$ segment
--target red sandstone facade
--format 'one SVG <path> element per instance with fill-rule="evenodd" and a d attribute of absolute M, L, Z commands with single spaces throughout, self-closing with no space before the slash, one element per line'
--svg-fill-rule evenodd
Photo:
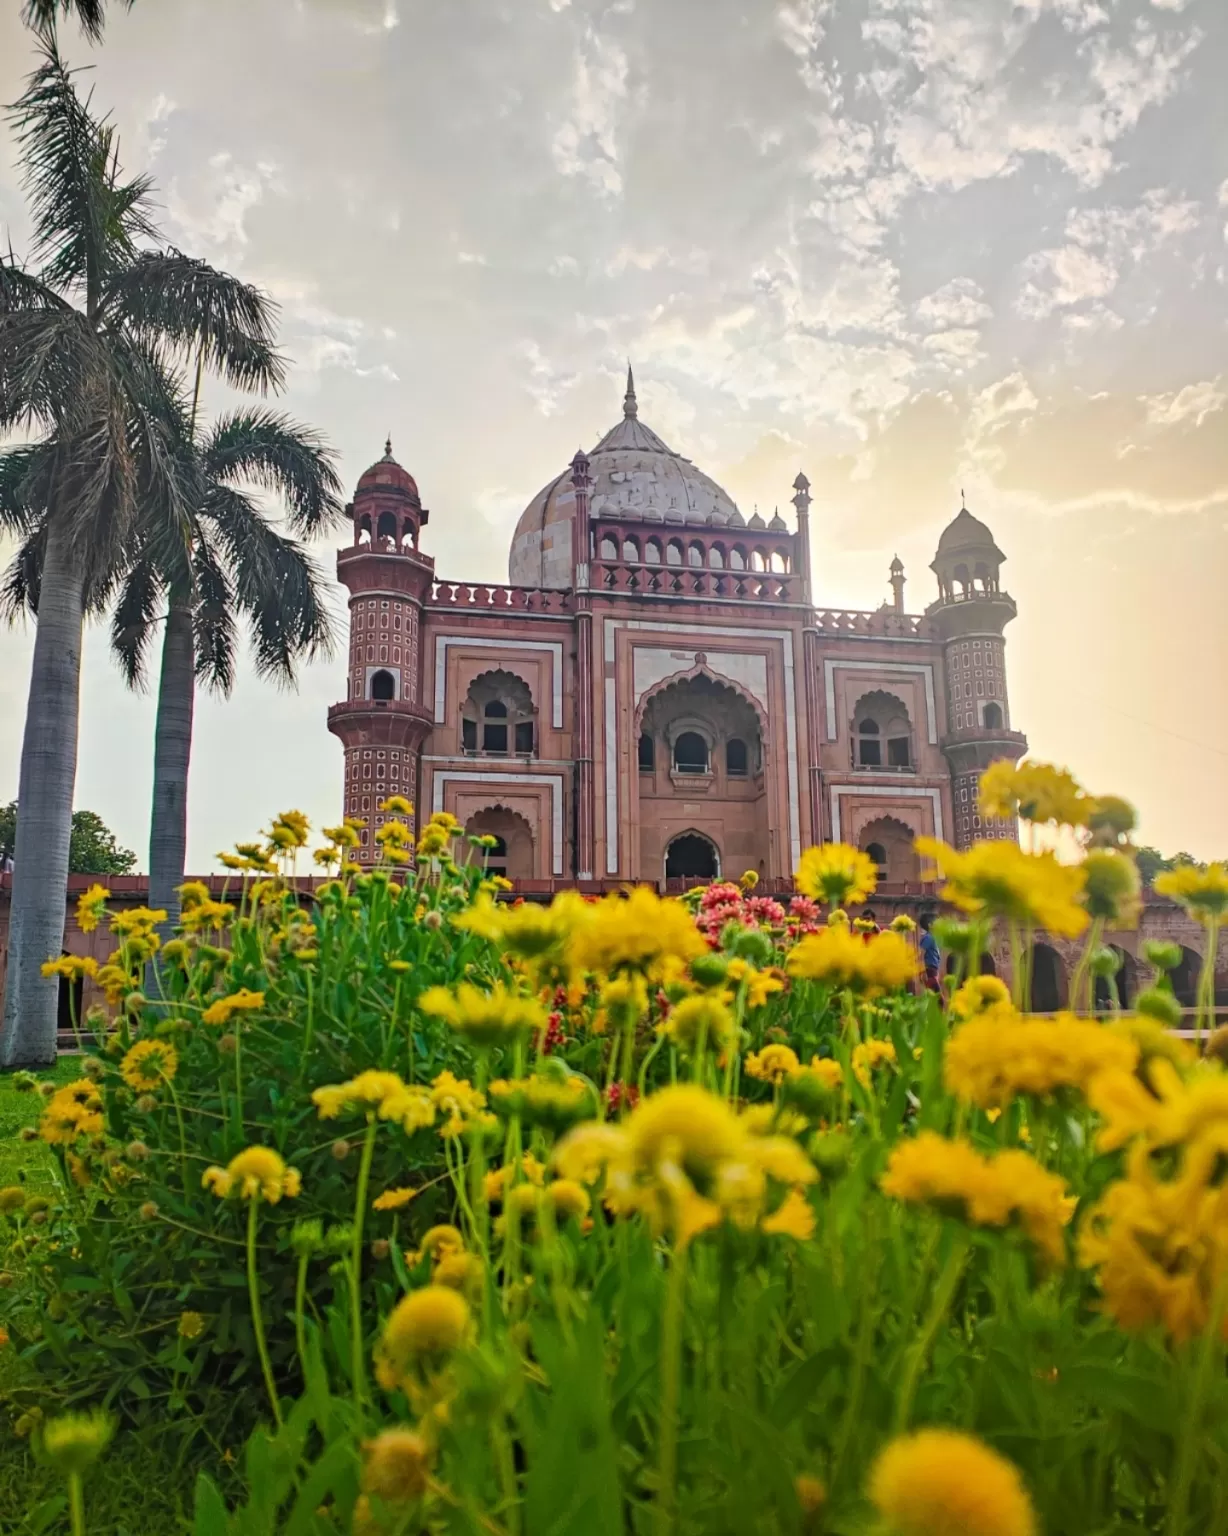
<path fill-rule="evenodd" d="M 963 846 L 980 836 L 1014 836 L 1013 827 L 982 825 L 975 806 L 976 775 L 993 758 L 1021 756 L 1026 739 L 1011 727 L 1002 634 L 1016 607 L 998 583 L 1003 556 L 986 527 L 963 509 L 943 534 L 933 566 L 939 595 L 920 616 L 905 612 L 903 567 L 891 565 L 892 599 L 875 612 L 816 611 L 810 599 L 809 486 L 803 474 L 794 482 L 794 523 L 743 516 L 725 492 L 642 424 L 630 373 L 622 420 L 587 455 L 583 452 L 529 504 L 514 535 L 508 586 L 439 580 L 418 539 L 427 518 L 414 479 L 387 453 L 360 478 L 352 506 L 354 542 L 338 556 L 338 575 L 352 595 L 348 697 L 329 712 L 329 726 L 345 746 L 344 812 L 368 823 L 360 858 L 372 860 L 381 798 L 402 793 L 425 815 L 447 809 L 469 830 L 499 838 L 494 863 L 517 882 L 599 883 L 758 873 L 766 879 L 788 879 L 805 845 L 842 838 L 873 852 L 886 890 L 917 889 L 919 870 L 911 840 L 924 832 Z"/>

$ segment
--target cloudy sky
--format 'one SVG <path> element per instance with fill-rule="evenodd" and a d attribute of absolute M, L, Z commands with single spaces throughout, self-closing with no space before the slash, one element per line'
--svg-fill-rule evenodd
<path fill-rule="evenodd" d="M 914 611 L 935 596 L 927 561 L 963 490 L 1009 557 L 1003 580 L 1020 605 L 1007 644 L 1013 714 L 1039 756 L 1068 764 L 1089 786 L 1135 799 L 1145 841 L 1207 857 L 1228 855 L 1228 91 L 1228 7 L 1220 0 L 333 0 L 138 0 L 130 15 L 115 10 L 103 49 L 65 39 L 121 127 L 125 160 L 156 177 L 168 239 L 265 286 L 281 304 L 284 347 L 295 362 L 286 407 L 329 434 L 349 486 L 391 435 L 433 513 L 426 541 L 443 574 L 505 580 L 508 534 L 530 496 L 618 418 L 625 358 L 634 360 L 643 419 L 725 485 L 747 513 L 786 505 L 799 467 L 813 482 L 816 599 L 825 606 L 876 607 L 893 553 L 905 560 Z M 293 694 L 242 681 L 230 703 L 203 702 L 198 715 L 189 852 L 193 869 L 282 807 L 299 804 L 318 821 L 339 811 L 342 756 L 323 719 L 345 684 L 341 659 L 314 667 Z M 98 633 L 87 646 L 78 804 L 97 809 L 145 857 L 153 703 L 124 693 Z M 0 631 L 0 802 L 15 794 L 30 640 Z M 0 96 L 13 100 L 31 56 L 12 0 L 1 0 Z M 0 133 L 0 224 L 20 252 L 27 234 L 11 142 Z"/>

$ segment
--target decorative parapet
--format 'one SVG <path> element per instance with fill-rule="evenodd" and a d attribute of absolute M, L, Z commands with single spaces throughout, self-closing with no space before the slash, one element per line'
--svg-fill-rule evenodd
<path fill-rule="evenodd" d="M 519 612 L 571 614 L 573 610 L 573 595 L 569 590 L 435 580 L 424 603 L 427 608 L 490 610 L 502 612 Z"/>
<path fill-rule="evenodd" d="M 835 610 L 815 610 L 813 616 L 814 629 L 822 636 L 852 636 L 863 637 L 936 639 L 937 634 L 932 624 L 926 617 L 908 614 L 885 608 L 871 611 Z"/>

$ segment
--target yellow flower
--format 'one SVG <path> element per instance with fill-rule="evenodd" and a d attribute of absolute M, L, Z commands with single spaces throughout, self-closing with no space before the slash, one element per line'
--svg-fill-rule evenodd
<path fill-rule="evenodd" d="M 694 1184 L 709 1181 L 719 1163 L 734 1158 L 742 1149 L 744 1135 L 728 1103 L 694 1084 L 666 1087 L 640 1102 L 625 1124 L 632 1158 L 639 1167 L 647 1171 L 658 1167 L 665 1160 L 677 1161 Z"/>
<path fill-rule="evenodd" d="M 102 1100 L 96 1085 L 86 1077 L 61 1087 L 53 1094 L 40 1117 L 39 1134 L 43 1141 L 52 1145 L 68 1145 L 79 1137 L 97 1135 L 103 1132 Z"/>
<path fill-rule="evenodd" d="M 613 1027 L 620 1030 L 635 1026 L 648 1010 L 648 998 L 647 985 L 643 977 L 636 973 L 623 973 L 609 979 L 600 987 L 599 1002 L 607 1020 Z"/>
<path fill-rule="evenodd" d="M 984 1158 L 967 1140 L 949 1140 L 926 1130 L 911 1140 L 900 1141 L 893 1150 L 879 1185 L 885 1194 L 909 1203 L 926 1204 L 975 1225 L 1001 1227 L 1017 1222 L 1047 1262 L 1058 1266 L 1065 1261 L 1064 1228 L 1071 1214 L 1064 1181 L 1040 1167 L 1027 1153 L 1011 1150 Z"/>
<path fill-rule="evenodd" d="M 576 909 L 572 903 L 558 898 L 549 906 L 528 902 L 515 906 L 493 901 L 488 893 L 480 892 L 471 907 L 452 918 L 453 925 L 491 940 L 505 952 L 524 960 L 534 961 L 557 951 L 570 933 Z"/>
<path fill-rule="evenodd" d="M 206 894 L 206 898 L 196 902 L 182 910 L 179 926 L 186 932 L 200 932 L 212 929 L 221 929 L 227 927 L 233 920 L 236 914 L 236 909 L 232 904 L 208 899 Z"/>
<path fill-rule="evenodd" d="M 750 1011 L 764 1006 L 770 997 L 783 991 L 786 984 L 776 969 L 757 970 L 744 959 L 735 958 L 729 962 L 726 974 L 729 985 L 745 986 L 745 1006 Z"/>
<path fill-rule="evenodd" d="M 520 1079 L 498 1080 L 490 1084 L 488 1092 L 492 1107 L 503 1117 L 518 1116 L 528 1127 L 542 1127 L 556 1134 L 581 1120 L 591 1117 L 596 1109 L 595 1095 L 587 1080 L 573 1072 L 562 1076 L 534 1075 Z"/>
<path fill-rule="evenodd" d="M 450 1287 L 432 1284 L 405 1296 L 389 1316 L 375 1353 L 376 1376 L 386 1391 L 399 1387 L 418 1367 L 440 1364 L 463 1344 L 470 1330 L 471 1315 L 469 1305 L 461 1294 Z"/>
<path fill-rule="evenodd" d="M 817 933 L 805 935 L 794 948 L 788 959 L 788 969 L 793 975 L 872 996 L 904 986 L 917 975 L 919 963 L 913 947 L 894 932 L 881 933 L 867 940 L 844 925 L 829 926 Z"/>
<path fill-rule="evenodd" d="M 583 1185 L 577 1181 L 566 1179 L 556 1179 L 545 1187 L 544 1193 L 553 1205 L 557 1218 L 564 1220 L 582 1218 L 588 1214 L 590 1207 L 590 1199 Z"/>
<path fill-rule="evenodd" d="M 921 855 L 934 861 L 946 882 L 940 894 L 964 911 L 992 916 L 1038 928 L 1060 937 L 1077 937 L 1087 925 L 1088 914 L 1080 903 L 1086 879 L 1083 865 L 1063 865 L 1050 853 L 1031 854 L 1023 852 L 1013 841 L 999 840 L 978 842 L 962 854 L 936 838 L 916 838 L 915 847 Z"/>
<path fill-rule="evenodd" d="M 126 1053 L 120 1065 L 120 1073 L 126 1083 L 136 1091 L 151 1091 L 174 1078 L 178 1064 L 178 1056 L 174 1047 L 165 1041 L 154 1038 L 137 1041 Z"/>
<path fill-rule="evenodd" d="M 1091 917 L 1107 921 L 1119 927 L 1135 925 L 1140 904 L 1140 878 L 1134 859 L 1127 853 L 1109 849 L 1093 849 L 1087 855 L 1082 866 L 1085 878 L 1083 903 Z"/>
<path fill-rule="evenodd" d="M 447 1255 L 464 1251 L 464 1238 L 460 1231 L 452 1224 L 438 1224 L 428 1229 L 422 1240 L 422 1249 L 435 1263 Z"/>
<path fill-rule="evenodd" d="M 756 870 L 746 870 L 740 878 L 739 883 L 743 890 L 749 892 L 754 890 L 759 882 L 759 876 Z"/>
<path fill-rule="evenodd" d="M 796 1054 L 789 1046 L 781 1044 L 768 1044 L 758 1053 L 748 1053 L 745 1060 L 745 1070 L 748 1076 L 759 1080 L 778 1083 L 800 1071 L 800 1063 Z"/>
<path fill-rule="evenodd" d="M 891 930 L 902 935 L 914 933 L 917 927 L 916 923 L 908 914 L 900 913 L 890 923 Z"/>
<path fill-rule="evenodd" d="M 378 809 L 382 812 L 409 819 L 414 816 L 414 807 L 405 797 L 398 795 L 392 795 L 379 802 Z"/>
<path fill-rule="evenodd" d="M 0 1215 L 22 1210 L 26 1203 L 26 1192 L 21 1186 L 11 1185 L 0 1189 Z"/>
<path fill-rule="evenodd" d="M 102 885 L 94 884 L 78 899 L 76 914 L 77 925 L 83 933 L 90 933 L 96 930 L 104 913 L 105 905 L 111 894 L 109 890 Z"/>
<path fill-rule="evenodd" d="M 798 890 L 805 896 L 837 907 L 864 902 L 875 890 L 877 882 L 877 867 L 867 853 L 844 843 L 831 843 L 807 849 L 802 855 L 794 878 Z"/>
<path fill-rule="evenodd" d="M 496 983 L 487 993 L 468 982 L 461 982 L 453 992 L 441 985 L 427 989 L 418 1000 L 423 1012 L 442 1019 L 459 1034 L 465 1035 L 476 1047 L 487 1047 L 511 1041 L 518 1036 L 544 1028 L 547 1022 L 546 1012 L 536 1000 L 520 996 L 501 983 Z"/>
<path fill-rule="evenodd" d="M 1196 865 L 1182 865 L 1172 870 L 1158 874 L 1153 881 L 1153 887 L 1157 894 L 1173 898 L 1203 924 L 1218 923 L 1228 911 L 1228 865 L 1213 862 L 1204 868 Z"/>
<path fill-rule="evenodd" d="M 1067 770 L 1025 760 L 1016 764 L 1006 760 L 999 760 L 985 770 L 980 779 L 979 809 L 982 816 L 992 819 L 1012 820 L 1017 816 L 1034 823 L 1052 822 L 1077 827 L 1086 825 L 1094 804 Z"/>
<path fill-rule="evenodd" d="M 201 1336 L 204 1330 L 204 1319 L 200 1313 L 188 1310 L 181 1313 L 178 1321 L 177 1330 L 179 1336 L 188 1340 L 193 1340 Z"/>
<path fill-rule="evenodd" d="M 238 992 L 216 1000 L 202 1012 L 202 1022 L 207 1025 L 224 1025 L 229 1023 L 233 1015 L 237 1012 L 258 1010 L 264 1007 L 266 994 L 241 988 Z"/>
<path fill-rule="evenodd" d="M 427 1487 L 433 1455 L 430 1445 L 422 1435 L 408 1428 L 394 1428 L 382 1432 L 374 1439 L 363 1444 L 363 1461 L 361 1484 L 363 1492 L 389 1505 L 406 1504 L 420 1497 Z"/>
<path fill-rule="evenodd" d="M 810 1517 L 817 1515 L 825 1503 L 827 1497 L 826 1488 L 820 1479 L 809 1474 L 799 1474 L 794 1480 L 794 1490 L 803 1514 Z"/>
<path fill-rule="evenodd" d="M 983 1109 L 1004 1107 L 1020 1094 L 1046 1096 L 1066 1088 L 1084 1092 L 1096 1074 L 1113 1068 L 1132 1073 L 1139 1057 L 1138 1043 L 1103 1026 L 1065 1013 L 1050 1019 L 1027 1019 L 994 1008 L 963 1023 L 949 1039 L 943 1060 L 947 1090 Z"/>
<path fill-rule="evenodd" d="M 791 1237 L 799 1241 L 808 1241 L 813 1235 L 815 1228 L 815 1216 L 812 1208 L 801 1192 L 795 1189 L 789 1191 L 781 1205 L 773 1214 L 766 1217 L 759 1223 L 764 1233 Z"/>
<path fill-rule="evenodd" d="M 517 1164 L 509 1163 L 487 1173 L 484 1180 L 484 1194 L 488 1203 L 498 1203 L 504 1194 L 517 1180 Z M 539 1185 L 544 1181 L 545 1167 L 530 1152 L 520 1158 L 519 1175 L 528 1182 Z"/>
<path fill-rule="evenodd" d="M 42 1442 L 44 1455 L 51 1464 L 63 1473 L 79 1476 L 99 1458 L 114 1434 L 114 1419 L 109 1413 L 97 1411 L 82 1414 L 68 1414 L 47 1420 L 43 1428 Z"/>
<path fill-rule="evenodd" d="M 202 1186 L 222 1199 L 237 1191 L 239 1198 L 247 1200 L 262 1198 L 270 1203 L 278 1203 L 283 1197 L 294 1198 L 301 1190 L 301 1176 L 296 1169 L 288 1167 L 278 1153 L 267 1147 L 251 1146 L 233 1157 L 225 1169 L 215 1166 L 208 1168 L 202 1176 Z"/>
<path fill-rule="evenodd" d="M 434 1265 L 432 1273 L 432 1284 L 446 1286 L 459 1291 L 471 1299 L 480 1294 L 484 1265 L 480 1255 L 457 1250 L 449 1250 L 442 1253 Z"/>
<path fill-rule="evenodd" d="M 110 927 L 116 934 L 142 936 L 159 924 L 166 921 L 168 914 L 166 910 L 139 906 L 118 912 L 112 915 Z"/>
<path fill-rule="evenodd" d="M 669 960 L 689 961 L 708 951 L 707 943 L 698 930 L 687 907 L 677 899 L 661 898 L 650 888 L 638 887 L 627 896 L 611 895 L 592 905 L 573 909 L 575 920 L 568 947 L 568 959 L 574 968 L 607 976 L 624 967 L 655 977 Z"/>
<path fill-rule="evenodd" d="M 486 1099 L 483 1093 L 473 1088 L 468 1080 L 459 1080 L 449 1071 L 444 1070 L 433 1080 L 430 1090 L 431 1101 L 435 1110 L 445 1117 L 439 1133 L 444 1137 L 458 1136 L 476 1125 L 485 1124 Z"/>
<path fill-rule="evenodd" d="M 1016 1467 L 973 1437 L 950 1430 L 930 1429 L 896 1439 L 880 1454 L 871 1471 L 868 1490 L 872 1502 L 896 1536 L 1035 1536 L 1037 1525 L 1028 1495 Z"/>
<path fill-rule="evenodd" d="M 997 976 L 977 975 L 964 982 L 951 998 L 950 1009 L 953 1018 L 965 1020 L 994 1009 L 1012 1011 L 1009 990 Z"/>
<path fill-rule="evenodd" d="M 733 1013 L 719 997 L 707 992 L 682 999 L 671 1010 L 660 1030 L 683 1051 L 692 1054 L 702 1049 L 718 1051 L 735 1044 L 737 1028 Z"/>
<path fill-rule="evenodd" d="M 74 982 L 86 977 L 96 977 L 99 968 L 96 960 L 87 956 L 63 955 L 57 958 L 43 963 L 41 967 L 41 974 L 46 977 L 57 975 Z"/>
<path fill-rule="evenodd" d="M 415 1189 L 404 1187 L 397 1187 L 385 1191 L 373 1201 L 373 1209 L 379 1211 L 399 1210 L 409 1204 L 419 1192 Z"/>
<path fill-rule="evenodd" d="M 895 1066 L 897 1061 L 895 1046 L 892 1042 L 875 1039 L 871 1039 L 855 1046 L 851 1056 L 851 1065 L 854 1076 L 867 1090 L 871 1085 L 871 1074 L 883 1066 Z"/>
<path fill-rule="evenodd" d="M 596 1184 L 611 1165 L 621 1166 L 629 1160 L 630 1150 L 625 1130 L 611 1125 L 593 1122 L 576 1126 L 554 1149 L 552 1164 L 562 1176 L 590 1186 Z"/>

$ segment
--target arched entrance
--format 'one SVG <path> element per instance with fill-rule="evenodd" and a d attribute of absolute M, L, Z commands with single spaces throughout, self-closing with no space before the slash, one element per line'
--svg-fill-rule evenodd
<path fill-rule="evenodd" d="M 1202 957 L 1195 951 L 1183 945 L 1180 963 L 1170 973 L 1171 986 L 1177 1001 L 1182 1007 L 1189 1008 L 1196 1006 L 1197 1000 L 1197 988 L 1202 966 Z"/>
<path fill-rule="evenodd" d="M 1128 952 L 1116 945 L 1109 945 L 1118 958 L 1118 969 L 1112 977 L 1098 976 L 1094 977 L 1094 1007 L 1097 1012 L 1109 1011 L 1116 1007 L 1123 1010 L 1129 1007 L 1137 991 L 1135 962 Z"/>
<path fill-rule="evenodd" d="M 1032 958 L 1030 1003 L 1031 1011 L 1038 1013 L 1051 1013 L 1059 1011 L 1065 1004 L 1066 977 L 1061 957 L 1051 945 L 1038 941 L 1033 947 Z"/>
<path fill-rule="evenodd" d="M 484 855 L 488 872 L 513 880 L 534 878 L 534 843 L 532 830 L 526 818 L 507 807 L 495 804 L 468 817 L 465 829 L 468 836 L 482 835 L 495 838 L 495 844 Z"/>
<path fill-rule="evenodd" d="M 688 832 L 673 838 L 666 849 L 665 870 L 665 879 L 716 879 L 720 873 L 720 856 L 715 844 L 708 838 L 698 833 Z"/>
<path fill-rule="evenodd" d="M 62 975 L 59 980 L 57 1015 L 57 1032 L 67 1037 L 83 1027 L 83 1002 L 84 980 L 79 976 L 71 981 Z M 70 952 L 65 950 L 63 953 L 66 958 Z"/>

